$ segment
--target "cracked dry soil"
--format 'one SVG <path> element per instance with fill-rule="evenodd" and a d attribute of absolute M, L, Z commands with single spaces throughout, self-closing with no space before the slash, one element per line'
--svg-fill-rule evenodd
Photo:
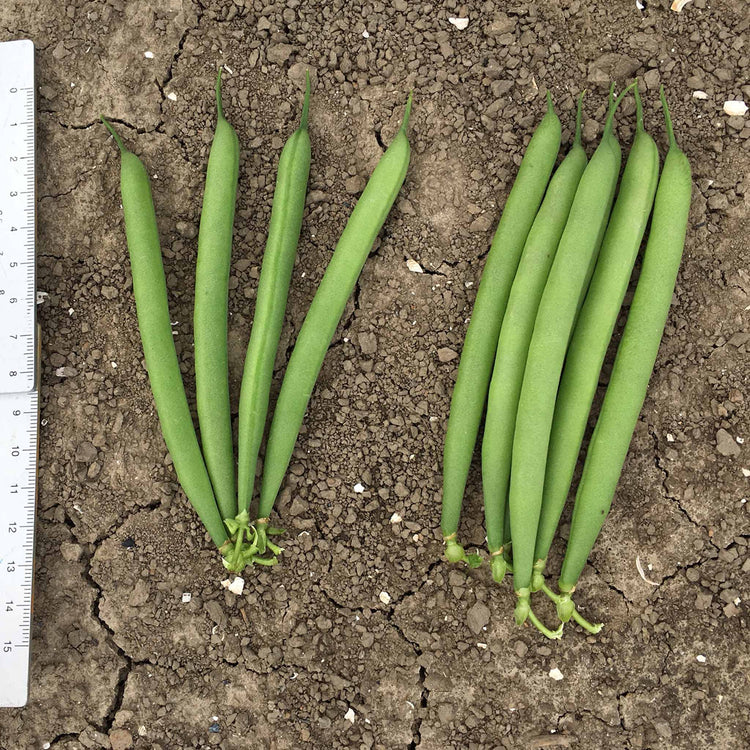
<path fill-rule="evenodd" d="M 750 283 L 748 268 L 750 122 L 721 113 L 724 99 L 750 97 L 747 7 L 742 0 L 693 0 L 680 15 L 669 11 L 667 0 L 649 0 L 642 12 L 629 0 L 561 0 L 490 2 L 191 0 L 5 0 L 0 6 L 2 38 L 32 37 L 39 48 L 39 289 L 50 294 L 39 310 L 42 327 L 42 414 L 38 543 L 31 699 L 26 709 L 0 712 L 0 747 L 4 750 L 107 748 L 424 748 L 744 748 L 748 737 L 748 482 L 747 414 Z M 664 340 L 612 512 L 581 582 L 578 599 L 587 617 L 607 622 L 596 638 L 569 627 L 561 643 L 513 626 L 511 584 L 493 585 L 486 567 L 472 572 L 442 562 L 438 528 L 441 447 L 457 360 L 437 355 L 438 348 L 459 352 L 490 236 L 550 87 L 570 142 L 575 95 L 586 86 L 585 139 L 590 153 L 598 136 L 610 77 L 621 85 L 636 74 L 645 86 L 648 128 L 665 147 L 656 89 L 666 84 L 680 141 L 692 162 L 695 186 L 686 251 Z M 276 373 L 276 388 L 296 332 L 357 194 L 399 123 L 407 90 L 414 88 L 413 159 L 406 183 L 351 300 L 316 387 L 277 511 L 287 532 L 281 565 L 249 572 L 241 598 L 218 587 L 224 572 L 176 484 L 157 425 L 138 338 L 119 202 L 117 152 L 96 117 L 109 114 L 152 173 L 178 348 L 188 387 L 192 389 L 191 318 L 193 271 L 202 182 L 214 122 L 213 81 L 217 64 L 227 65 L 223 103 L 243 145 L 231 291 L 230 358 L 233 395 L 238 395 L 279 151 L 297 122 L 305 66 L 314 76 L 310 192 Z M 461 535 L 476 545 L 483 541 L 479 470 L 473 468 Z M 631 101 L 617 115 L 620 140 L 627 148 L 635 126 Z M 469 16 L 466 31 L 448 24 L 450 16 Z M 410 273 L 405 259 L 417 259 L 426 273 Z M 563 545 L 556 543 L 550 568 L 558 567 Z"/>

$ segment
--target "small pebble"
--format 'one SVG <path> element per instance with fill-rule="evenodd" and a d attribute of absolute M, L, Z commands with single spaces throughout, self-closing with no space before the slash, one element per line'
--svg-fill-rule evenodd
<path fill-rule="evenodd" d="M 748 112 L 748 107 L 743 100 L 729 100 L 724 103 L 723 109 L 724 113 L 731 117 L 737 116 L 742 117 Z"/>
<path fill-rule="evenodd" d="M 423 270 L 420 264 L 416 261 L 410 258 L 406 260 L 407 267 L 411 272 L 418 273 L 423 273 Z"/>

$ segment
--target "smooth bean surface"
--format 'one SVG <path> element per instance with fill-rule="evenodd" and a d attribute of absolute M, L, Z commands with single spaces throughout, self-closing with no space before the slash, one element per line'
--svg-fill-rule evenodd
<path fill-rule="evenodd" d="M 304 211 L 311 156 L 308 122 L 310 83 L 308 74 L 305 98 L 299 127 L 286 142 L 280 157 L 268 235 L 258 287 L 253 324 L 247 351 L 240 396 L 238 450 L 238 502 L 240 514 L 248 511 L 252 499 L 258 455 L 265 427 L 274 364 L 279 342 Z"/>
<path fill-rule="evenodd" d="M 513 556 L 513 584 L 518 597 L 515 620 L 521 625 L 529 613 L 529 599 L 536 537 L 541 507 L 547 452 L 556 396 L 566 351 L 577 313 L 594 260 L 599 250 L 612 205 L 621 163 L 621 150 L 613 131 L 613 117 L 624 93 L 616 101 L 610 93 L 610 108 L 601 141 L 582 175 L 540 302 L 530 343 L 519 400 L 513 443 L 509 499 Z"/>
<path fill-rule="evenodd" d="M 652 208 L 659 174 L 659 156 L 656 144 L 644 128 L 642 104 L 636 87 L 634 91 L 637 107 L 637 128 L 593 275 L 569 345 L 555 405 L 547 461 L 541 512 L 536 541 L 533 590 L 541 589 L 543 569 L 570 487 L 603 362 Z"/>
<path fill-rule="evenodd" d="M 504 574 L 503 541 L 515 419 L 528 349 L 540 298 L 582 174 L 588 160 L 580 141 L 581 125 L 581 104 L 579 100 L 574 145 L 552 177 L 543 201 L 527 238 L 511 290 L 500 333 L 489 392 L 482 445 L 482 474 L 487 540 L 491 557 L 493 577 L 499 582 Z"/>
<path fill-rule="evenodd" d="M 443 455 L 443 485 L 441 526 L 448 559 L 455 562 L 465 559 L 465 552 L 456 539 L 464 492 L 482 415 L 484 409 L 503 316 L 521 253 L 548 184 L 560 147 L 561 127 L 548 92 L 547 112 L 531 138 L 503 211 L 486 260 L 463 347 L 452 397 Z"/>
<path fill-rule="evenodd" d="M 299 333 L 286 370 L 272 419 L 264 463 L 257 527 L 261 548 L 269 515 L 284 478 L 304 415 L 326 353 L 346 305 L 374 242 L 397 196 L 405 177 L 410 157 L 407 129 L 411 105 L 411 95 L 406 107 L 402 125 L 392 142 L 380 159 L 353 211 L 335 248 Z"/>
<path fill-rule="evenodd" d="M 221 548 L 229 540 L 218 509 L 209 477 L 198 442 L 186 396 L 175 348 L 167 299 L 167 292 L 156 220 L 148 174 L 140 159 L 126 148 L 112 127 L 103 120 L 117 142 L 121 156 L 121 194 L 138 321 L 146 365 L 163 436 L 181 486 L 217 547 Z"/>
<path fill-rule="evenodd" d="M 216 81 L 217 124 L 209 156 L 199 229 L 195 284 L 194 321 L 194 339 L 196 402 L 203 454 L 222 518 L 233 518 L 237 513 L 237 505 L 228 375 L 227 341 L 228 287 L 231 263 L 233 229 L 239 164 L 239 142 L 235 131 L 224 117 L 221 100 L 221 70 Z"/>
<path fill-rule="evenodd" d="M 656 193 L 649 235 L 640 274 L 599 416 L 591 439 L 575 501 L 568 544 L 558 584 L 561 592 L 568 594 L 573 591 L 610 508 L 636 423 L 643 404 L 669 310 L 685 241 L 692 188 L 691 170 L 688 160 L 676 143 L 665 97 L 662 89 L 662 99 L 667 130 L 670 144 Z M 569 604 L 559 608 L 562 620 L 571 613 Z"/>

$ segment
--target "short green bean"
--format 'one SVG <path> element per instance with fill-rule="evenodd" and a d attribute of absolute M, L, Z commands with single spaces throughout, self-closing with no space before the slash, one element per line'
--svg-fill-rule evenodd
<path fill-rule="evenodd" d="M 217 125 L 209 156 L 199 231 L 195 282 L 194 331 L 196 402 L 203 453 L 221 515 L 225 519 L 233 519 L 237 512 L 235 474 L 228 376 L 227 341 L 228 289 L 239 162 L 239 142 L 235 131 L 224 117 L 221 100 L 221 69 L 216 80 Z"/>
<path fill-rule="evenodd" d="M 247 350 L 239 403 L 238 476 L 238 522 L 243 525 L 248 521 L 248 512 L 252 498 L 258 455 L 265 427 L 274 363 L 280 337 L 304 210 L 311 157 L 310 140 L 307 127 L 310 95 L 310 80 L 308 74 L 305 96 L 299 128 L 287 140 L 280 157 L 269 228 L 258 287 L 253 324 Z"/>

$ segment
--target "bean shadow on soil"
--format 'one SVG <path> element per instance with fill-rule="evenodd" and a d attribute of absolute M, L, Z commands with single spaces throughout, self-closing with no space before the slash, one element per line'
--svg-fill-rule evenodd
<path fill-rule="evenodd" d="M 39 90 L 39 213 L 38 288 L 50 295 L 39 309 L 43 332 L 39 518 L 31 700 L 26 709 L 0 712 L 0 748 L 414 748 L 740 748 L 747 737 L 748 693 L 747 601 L 750 566 L 745 498 L 748 492 L 747 416 L 750 277 L 747 270 L 749 121 L 722 114 L 724 99 L 750 99 L 746 14 L 742 0 L 694 0 L 678 15 L 667 4 L 562 0 L 513 3 L 283 2 L 14 0 L 0 5 L 1 38 L 33 37 L 37 47 Z M 569 627 L 560 643 L 513 625 L 511 584 L 494 585 L 485 567 L 471 572 L 442 562 L 438 528 L 442 442 L 459 353 L 491 234 L 550 88 L 570 143 L 576 94 L 587 87 L 584 138 L 590 153 L 601 129 L 610 78 L 621 86 L 637 74 L 645 91 L 647 126 L 665 152 L 657 86 L 666 85 L 680 142 L 692 162 L 695 183 L 688 238 L 670 319 L 612 512 L 578 588 L 584 615 L 607 623 L 596 638 Z M 247 571 L 245 592 L 237 597 L 218 586 L 225 574 L 176 483 L 154 413 L 137 332 L 118 193 L 118 156 L 97 115 L 109 114 L 152 174 L 177 344 L 187 386 L 192 391 L 191 322 L 193 273 L 203 176 L 214 122 L 213 81 L 217 65 L 225 64 L 224 107 L 243 144 L 230 296 L 231 393 L 238 394 L 280 148 L 297 123 L 305 68 L 313 75 L 310 191 L 277 368 L 275 388 L 309 302 L 364 181 L 397 128 L 408 90 L 415 90 L 412 164 L 403 190 L 360 279 L 326 359 L 278 506 L 286 550 L 278 568 Z M 484 541 L 478 464 L 471 473 L 461 535 L 476 546 Z M 618 134 L 626 150 L 635 127 L 632 106 L 618 114 Z M 567 515 L 550 564 L 558 568 L 567 530 Z M 417 260 L 425 273 L 410 272 L 406 259 Z M 448 17 L 470 18 L 461 32 Z"/>

